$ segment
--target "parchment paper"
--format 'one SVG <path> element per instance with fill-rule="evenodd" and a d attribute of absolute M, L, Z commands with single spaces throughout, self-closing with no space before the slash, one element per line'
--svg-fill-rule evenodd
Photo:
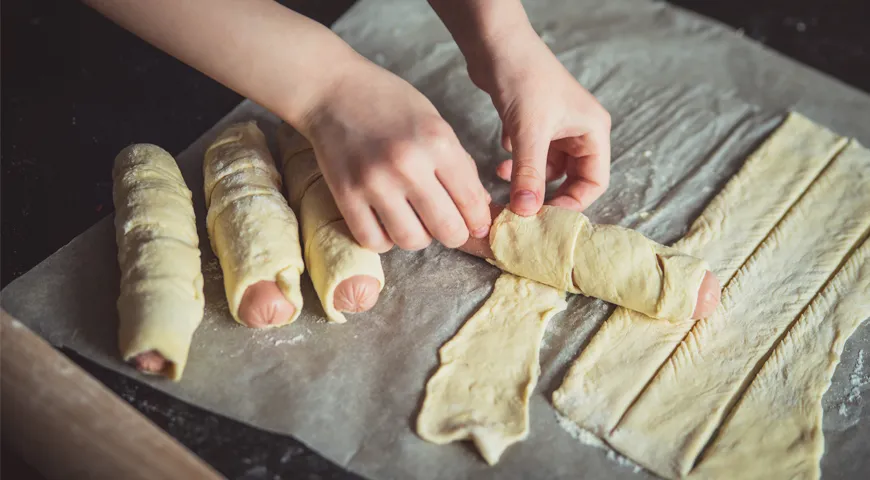
<path fill-rule="evenodd" d="M 489 468 L 468 445 L 435 446 L 418 439 L 412 429 L 425 383 L 437 365 L 437 350 L 485 299 L 499 271 L 482 261 L 435 245 L 419 253 L 394 251 L 382 257 L 388 284 L 372 312 L 353 316 L 347 325 L 327 325 L 310 284 L 305 282 L 305 313 L 293 326 L 263 333 L 235 325 L 226 308 L 220 271 L 201 226 L 207 304 L 205 319 L 195 336 L 189 364 L 180 385 L 139 376 L 145 382 L 189 402 L 267 430 L 291 434 L 340 465 L 370 478 L 637 478 L 635 469 L 612 453 L 581 444 L 559 425 L 548 396 L 560 383 L 566 367 L 612 309 L 602 302 L 574 296 L 567 312 L 554 318 L 541 355 L 542 378 L 531 404 L 531 438 L 509 449 L 496 467 Z M 540 1 L 525 2 L 537 31 L 578 79 L 600 99 L 613 116 L 613 173 L 610 191 L 588 211 L 594 221 L 633 227 L 661 242 L 674 242 L 739 166 L 747 153 L 777 125 L 785 111 L 794 109 L 841 133 L 870 145 L 870 97 L 773 53 L 722 26 L 662 3 L 633 0 Z M 505 200 L 508 187 L 494 176 L 494 166 L 508 155 L 498 146 L 500 124 L 487 95 L 475 89 L 467 77 L 464 62 L 446 30 L 423 1 L 396 0 L 359 2 L 334 28 L 361 53 L 410 81 L 434 102 L 478 163 L 485 183 L 497 200 Z M 130 375 L 138 375 L 119 361 L 116 343 L 118 276 L 111 219 L 103 220 L 1 292 L 3 307 L 55 344 L 68 346 L 96 361 Z M 862 397 L 870 388 L 870 332 L 865 323 L 849 342 L 824 403 L 826 450 L 822 471 L 828 477 L 853 477 L 870 468 L 870 411 Z M 204 223 L 201 166 L 203 148 L 226 124 L 255 117 L 270 134 L 277 119 L 246 101 L 177 158 L 196 199 L 198 219 Z"/>

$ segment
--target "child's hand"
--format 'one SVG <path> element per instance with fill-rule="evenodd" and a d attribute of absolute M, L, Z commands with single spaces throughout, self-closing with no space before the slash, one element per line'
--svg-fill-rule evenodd
<path fill-rule="evenodd" d="M 513 33 L 499 43 L 492 57 L 473 66 L 469 61 L 469 70 L 475 83 L 489 93 L 503 122 L 502 145 L 514 155 L 498 167 L 498 176 L 512 181 L 510 208 L 517 214 L 526 216 L 536 214 L 543 202 L 545 182 L 557 179 L 565 175 L 566 179 L 549 203 L 581 211 L 587 207 L 605 191 L 609 181 L 610 159 L 610 117 L 606 110 L 577 81 L 561 64 L 530 27 L 526 34 Z"/>
<path fill-rule="evenodd" d="M 481 183 L 473 160 L 463 148 L 451 128 L 424 96 L 403 80 L 367 61 L 359 59 L 341 68 L 347 71 L 319 97 L 298 127 L 313 144 L 324 176 L 351 231 L 361 245 L 379 252 L 387 251 L 394 243 L 404 249 L 414 250 L 426 247 L 433 236 L 447 247 L 454 248 L 465 243 L 470 234 L 482 239 L 488 235 L 490 222 L 487 193 Z"/>

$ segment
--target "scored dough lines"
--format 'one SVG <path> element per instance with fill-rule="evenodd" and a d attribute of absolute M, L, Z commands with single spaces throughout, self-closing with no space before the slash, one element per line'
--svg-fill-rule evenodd
<path fill-rule="evenodd" d="M 812 191 L 818 190 L 820 181 L 829 176 L 834 164 L 847 150 L 864 156 L 867 152 L 854 141 L 846 149 L 847 141 L 795 114 L 791 114 L 781 126 L 751 155 L 742 169 L 711 202 L 684 238 L 675 247 L 710 260 L 719 276 L 727 278 L 726 291 L 732 288 L 736 272 L 745 270 L 765 244 L 779 241 L 781 225 L 796 214 L 796 209 L 808 201 L 804 198 Z M 693 322 L 655 323 L 642 315 L 617 309 L 602 326 L 570 368 L 563 384 L 553 396 L 554 406 L 577 424 L 603 438 L 618 450 L 643 463 L 648 452 L 643 449 L 628 452 L 611 434 L 625 428 L 622 442 L 628 442 L 636 433 L 624 420 L 639 403 L 649 403 L 649 394 L 654 398 L 662 393 L 650 393 L 651 384 L 660 383 L 662 375 L 670 375 L 675 361 L 693 362 L 691 351 L 684 351 L 708 325 L 708 321 Z M 657 473 L 674 476 L 685 474 L 666 470 L 686 468 L 686 459 L 681 459 L 672 467 L 661 464 L 653 468 Z M 802 297 L 809 296 L 799 307 L 805 307 L 832 276 L 826 274 L 817 289 L 801 292 Z M 839 266 L 854 248 L 854 243 L 847 240 L 848 247 L 843 256 L 828 260 L 828 264 Z M 619 371 L 631 366 L 633 381 L 616 381 L 611 377 L 621 377 Z M 779 343 L 780 335 L 775 335 L 777 341 L 765 349 L 759 365 Z M 800 313 L 796 312 L 787 322 L 782 334 L 789 332 Z M 851 238 L 867 228 L 863 224 L 849 227 Z M 726 397 L 731 405 L 747 388 L 742 383 L 732 398 Z M 850 199 L 858 198 L 858 211 L 863 183 L 858 183 Z M 760 367 L 756 365 L 742 381 L 748 385 Z M 650 371 L 650 360 L 663 359 Z M 671 443 L 676 439 L 659 438 L 657 443 Z M 709 439 L 702 436 L 699 440 L 703 446 Z M 690 455 L 697 445 L 693 445 L 686 453 Z M 687 462 L 690 468 L 696 457 Z M 830 217 L 838 216 L 835 209 Z"/>

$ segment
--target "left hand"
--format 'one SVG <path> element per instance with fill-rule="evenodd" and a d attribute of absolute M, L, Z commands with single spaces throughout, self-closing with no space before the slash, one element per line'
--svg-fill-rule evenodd
<path fill-rule="evenodd" d="M 548 204 L 583 211 L 607 189 L 610 173 L 610 115 L 598 102 L 564 67 L 529 25 L 528 29 L 515 30 L 498 42 L 498 50 L 488 52 L 488 58 L 483 61 L 469 62 L 469 72 L 474 83 L 490 94 L 503 123 L 502 144 L 514 157 L 498 166 L 498 175 L 511 183 L 510 209 L 516 214 L 526 216 L 537 214 L 543 202 L 546 182 L 567 177 Z"/>

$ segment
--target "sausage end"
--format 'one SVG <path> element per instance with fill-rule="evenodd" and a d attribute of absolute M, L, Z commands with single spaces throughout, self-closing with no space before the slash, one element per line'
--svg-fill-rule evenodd
<path fill-rule="evenodd" d="M 721 298 L 721 286 L 718 280 L 712 272 L 707 271 L 699 289 L 697 303 L 692 318 L 699 319 L 709 317 L 715 310 L 718 306 Z"/>

